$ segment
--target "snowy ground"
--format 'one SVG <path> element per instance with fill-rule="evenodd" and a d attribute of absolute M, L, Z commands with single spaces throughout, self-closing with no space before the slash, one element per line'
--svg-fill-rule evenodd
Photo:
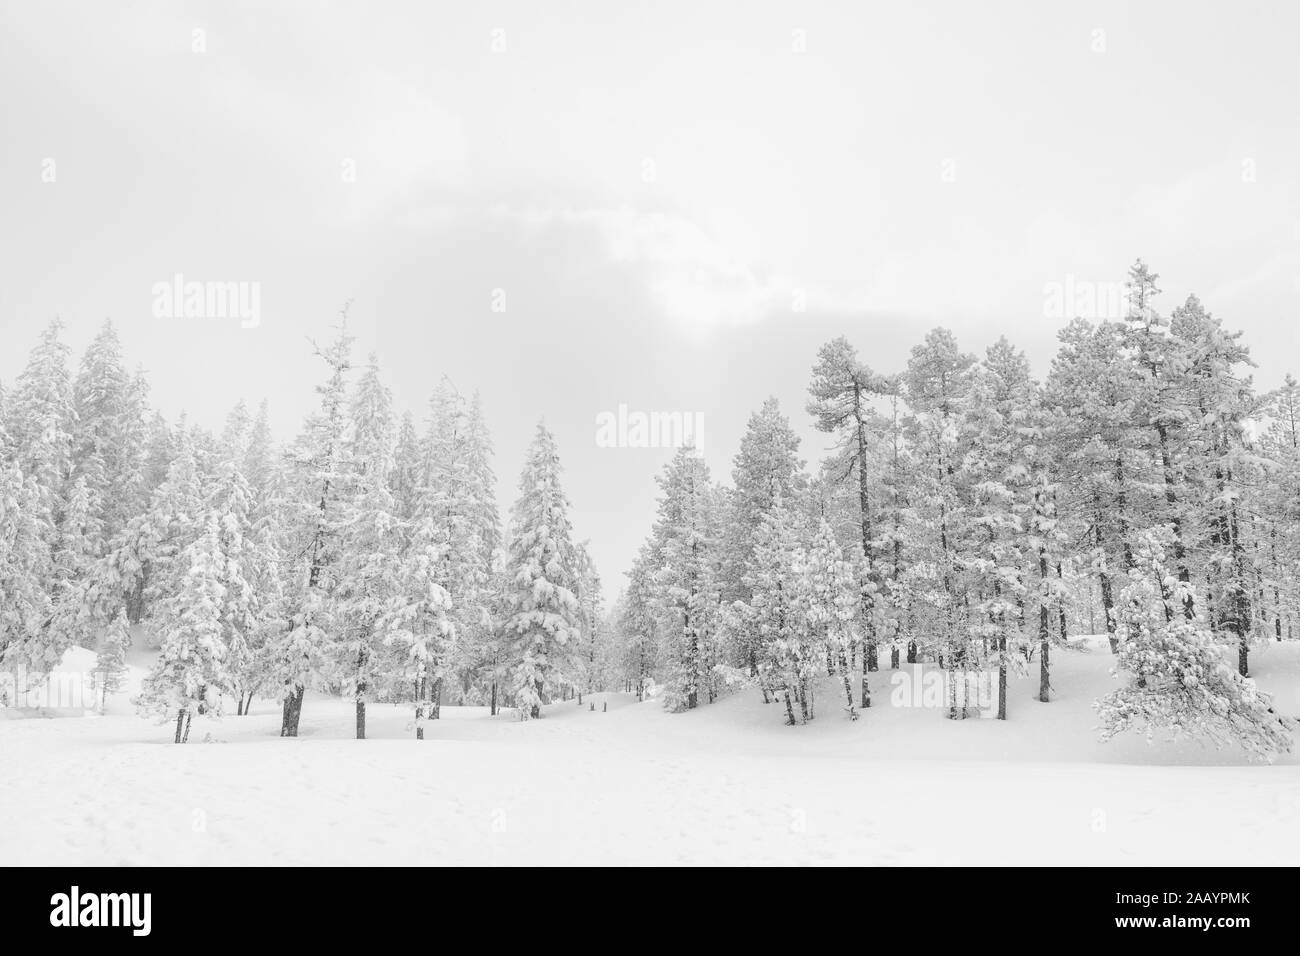
<path fill-rule="evenodd" d="M 1036 677 L 1013 680 L 1010 720 L 948 721 L 941 710 L 889 705 L 891 670 L 872 675 L 876 705 L 855 724 L 843 717 L 832 681 L 821 687 L 818 719 L 805 727 L 783 727 L 779 711 L 750 690 L 690 714 L 673 715 L 623 694 L 598 695 L 596 713 L 572 703 L 550 706 L 544 719 L 523 723 L 476 708 L 445 708 L 423 742 L 413 740 L 405 708 L 371 705 L 369 741 L 353 741 L 350 705 L 309 696 L 300 739 L 281 740 L 276 706 L 264 703 L 252 716 L 196 721 L 188 746 L 173 746 L 170 729 L 133 717 L 123 694 L 102 718 L 0 720 L 0 862 L 11 864 L 915 864 L 1293 864 L 1300 841 L 1300 763 L 1294 756 L 1268 767 L 1191 743 L 1148 745 L 1139 737 L 1099 743 L 1089 702 L 1113 686 L 1108 653 L 1095 643 L 1054 655 L 1055 701 L 1035 702 Z M 1256 676 L 1285 713 L 1300 713 L 1300 645 L 1271 645 L 1252 656 Z"/>

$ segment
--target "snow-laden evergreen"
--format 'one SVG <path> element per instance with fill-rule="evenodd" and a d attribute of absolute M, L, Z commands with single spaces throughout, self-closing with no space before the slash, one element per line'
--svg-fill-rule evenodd
<path fill-rule="evenodd" d="M 520 720 L 541 716 L 541 706 L 549 701 L 571 674 L 571 665 L 579 649 L 579 606 L 575 592 L 575 553 L 568 513 L 569 503 L 560 484 L 561 469 L 556 441 L 544 424 L 539 423 L 519 481 L 520 496 L 513 506 L 506 574 L 507 584 L 505 634 L 513 664 L 512 688 Z"/>
<path fill-rule="evenodd" d="M 131 632 L 143 649 L 163 649 L 141 705 L 185 727 L 191 718 L 281 704 L 283 736 L 296 736 L 307 692 L 348 697 L 363 737 L 367 702 L 411 707 L 419 737 L 447 704 L 478 704 L 535 718 L 549 705 L 618 688 L 676 711 L 701 708 L 739 690 L 771 704 L 773 718 L 800 726 L 819 715 L 854 720 L 868 734 L 886 669 L 934 665 L 944 673 L 948 717 L 975 713 L 953 690 L 972 678 L 996 681 L 996 717 L 1016 722 L 1027 710 L 1008 695 L 1011 682 L 1035 679 L 1034 706 L 1055 706 L 1064 692 L 1055 669 L 1084 634 L 1104 634 L 1127 685 L 1100 703 L 1108 736 L 1139 726 L 1239 744 L 1264 758 L 1289 748 L 1292 731 L 1249 682 L 1256 655 L 1270 644 L 1296 639 L 1300 603 L 1300 388 L 1292 376 L 1267 395 L 1255 390 L 1247 344 L 1194 295 L 1165 311 L 1158 275 L 1140 260 L 1129 270 L 1127 311 L 1120 319 L 1067 322 L 1041 382 L 1024 353 L 1004 337 L 977 355 L 944 328 L 928 331 L 894 372 L 871 369 L 848 337 L 832 338 L 812 359 L 806 412 L 830 445 L 809 473 L 795 426 L 774 398 L 757 397 L 725 482 L 715 481 L 699 451 L 680 448 L 662 471 L 657 512 L 617 599 L 607 608 L 602 554 L 571 524 L 554 435 L 541 426 L 529 448 L 507 534 L 501 533 L 485 401 L 432 374 L 424 413 L 399 408 L 375 359 L 354 370 L 347 322 L 316 354 L 323 365 L 316 410 L 287 446 L 277 443 L 266 402 L 239 401 L 216 432 L 149 408 L 146 376 L 130 372 L 114 327 L 105 323 L 75 363 L 57 320 L 42 332 L 12 387 L 0 388 L 0 667 L 40 678 L 78 646 L 98 651 L 103 687 L 117 682 Z"/>
<path fill-rule="evenodd" d="M 1131 636 L 1121 643 L 1116 665 L 1128 680 L 1126 686 L 1097 701 L 1096 707 L 1103 721 L 1103 735 L 1108 738 L 1136 726 L 1152 737 L 1159 731 L 1205 739 L 1219 746 L 1236 745 L 1267 759 L 1293 748 L 1294 722 L 1274 709 L 1272 700 L 1227 663 L 1208 626 L 1199 612 L 1187 617 L 1182 610 L 1197 598 L 1192 585 L 1179 580 L 1168 559 L 1175 538 L 1167 526 L 1141 534 L 1135 545 L 1135 565 L 1119 598 L 1121 622 Z"/>
<path fill-rule="evenodd" d="M 164 636 L 158 660 L 144 680 L 136 705 L 141 712 L 164 721 L 175 720 L 175 743 L 186 742 L 193 717 L 197 714 L 221 715 L 223 695 L 228 679 L 225 667 L 227 651 L 223 638 L 222 606 L 226 598 L 220 538 L 220 523 L 216 515 L 209 515 L 199 538 L 183 552 L 179 563 L 186 568 L 179 592 L 163 600 L 157 612 L 158 626 Z"/>

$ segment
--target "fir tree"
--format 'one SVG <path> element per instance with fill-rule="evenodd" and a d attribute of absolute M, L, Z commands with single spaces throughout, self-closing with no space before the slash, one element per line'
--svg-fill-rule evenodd
<path fill-rule="evenodd" d="M 195 714 L 221 715 L 221 691 L 227 681 L 224 669 L 225 649 L 222 640 L 221 607 L 226 595 L 220 580 L 222 574 L 218 519 L 214 514 L 207 519 L 203 533 L 182 555 L 186 570 L 181 590 L 163 602 L 155 624 L 163 635 L 161 652 L 153 668 L 143 681 L 141 694 L 136 703 L 141 713 L 154 716 L 165 722 L 175 717 L 176 723 L 175 743 L 187 741 L 190 722 Z"/>
<path fill-rule="evenodd" d="M 550 682 L 565 669 L 566 659 L 577 651 L 579 608 L 574 592 L 574 552 L 568 515 L 568 502 L 560 485 L 560 463 L 553 436 L 540 422 L 519 481 L 520 495 L 513 508 L 507 567 L 508 589 L 508 610 L 504 628 L 512 649 L 514 696 L 521 720 L 541 716 L 541 706 L 548 701 Z"/>
<path fill-rule="evenodd" d="M 114 620 L 112 625 L 104 637 L 97 655 L 93 672 L 96 686 L 100 696 L 100 713 L 106 712 L 108 695 L 120 692 L 124 685 L 127 672 L 126 653 L 131 644 L 131 636 L 124 608 Z"/>

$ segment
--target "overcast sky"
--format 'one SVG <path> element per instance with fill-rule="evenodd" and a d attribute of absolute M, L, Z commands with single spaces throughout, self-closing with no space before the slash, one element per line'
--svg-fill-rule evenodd
<path fill-rule="evenodd" d="M 1165 311 L 1192 292 L 1248 338 L 1269 387 L 1296 362 L 1300 293 L 1300 72 L 1295 49 L 1300 7 L 1274 3 L 953 3 L 665 2 L 63 3 L 9 1 L 0 6 L 0 380 L 11 383 L 42 326 L 60 315 L 78 353 L 107 316 L 117 324 L 129 361 L 147 367 L 156 407 L 216 427 L 235 400 L 269 398 L 279 438 L 288 438 L 312 404 L 320 375 L 306 339 L 323 338 L 348 298 L 359 354 L 375 351 L 400 406 L 419 412 L 440 375 L 482 394 L 497 450 L 503 512 L 512 500 L 524 448 L 542 415 L 559 440 L 577 532 L 591 546 L 612 595 L 653 517 L 656 475 L 670 450 L 597 447 L 595 420 L 605 410 L 680 411 L 703 416 L 705 453 L 716 475 L 727 476 L 747 416 L 775 394 L 802 430 L 810 463 L 825 447 L 802 410 L 809 369 L 822 340 L 846 333 L 875 368 L 896 370 L 927 328 L 944 323 L 974 352 L 1005 332 L 1045 372 L 1063 318 L 1044 306 L 1050 285 L 1116 282 L 1139 254 L 1160 274 Z M 187 280 L 259 282 L 261 322 L 155 317 L 152 286 L 180 272 Z"/>

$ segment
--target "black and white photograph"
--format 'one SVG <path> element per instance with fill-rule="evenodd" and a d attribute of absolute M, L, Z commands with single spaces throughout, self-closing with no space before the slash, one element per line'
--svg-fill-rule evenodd
<path fill-rule="evenodd" d="M 1088 914 L 1116 939 L 1159 925 L 1246 941 L 1264 918 L 1237 868 L 1292 867 L 1300 847 L 1300 8 L 1279 2 L 974 2 L 234 0 L 0 0 L 0 865 L 60 874 L 25 921 L 149 936 L 148 898 L 112 900 L 114 872 L 177 886 L 187 870 L 386 867 L 948 868 L 953 875 L 880 877 L 898 888 L 1012 867 L 1094 874 Z M 1040 909 L 1031 889 L 1062 877 L 1039 872 L 1012 896 L 974 890 L 979 906 Z M 1180 867 L 1180 880 L 1100 876 Z"/>

